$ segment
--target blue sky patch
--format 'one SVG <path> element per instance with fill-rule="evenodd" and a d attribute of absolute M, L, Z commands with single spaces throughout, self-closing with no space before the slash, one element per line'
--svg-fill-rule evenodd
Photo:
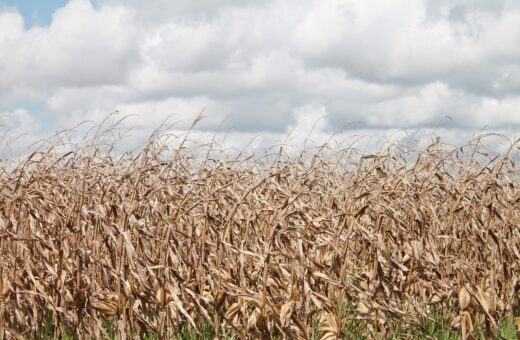
<path fill-rule="evenodd" d="M 9 8 L 17 8 L 20 13 L 24 18 L 26 28 L 30 28 L 34 26 L 48 26 L 52 20 L 52 15 L 56 9 L 63 7 L 69 0 L 0 0 L 0 4 L 8 7 Z"/>

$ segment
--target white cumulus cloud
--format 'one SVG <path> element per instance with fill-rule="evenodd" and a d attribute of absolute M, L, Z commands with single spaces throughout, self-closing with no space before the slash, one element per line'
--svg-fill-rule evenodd
<path fill-rule="evenodd" d="M 322 138 L 343 127 L 348 132 L 404 137 L 412 129 L 436 129 L 450 140 L 463 139 L 484 128 L 512 135 L 520 128 L 520 8 L 517 1 L 421 0 L 402 0 L 387 2 L 372 0 L 228 0 L 219 2 L 192 0 L 170 1 L 70 0 L 65 6 L 55 11 L 50 26 L 25 28 L 23 17 L 12 9 L 0 9 L 0 112 L 15 117 L 23 112 L 34 121 L 15 120 L 21 129 L 26 125 L 57 128 L 70 126 L 84 120 L 99 121 L 112 111 L 135 115 L 125 122 L 150 129 L 172 115 L 179 129 L 188 128 L 194 116 L 204 109 L 205 118 L 198 127 L 203 135 L 232 128 L 234 143 L 250 135 L 271 134 L 272 138 L 262 137 L 263 142 L 280 139 L 303 120 L 321 119 L 315 128 Z M 36 117 L 29 107 L 36 101 L 42 108 Z"/>

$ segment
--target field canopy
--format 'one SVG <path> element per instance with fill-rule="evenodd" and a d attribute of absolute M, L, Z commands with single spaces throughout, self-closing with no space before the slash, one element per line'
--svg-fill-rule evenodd
<path fill-rule="evenodd" d="M 361 153 L 353 144 L 341 147 L 329 144 L 308 146 L 299 153 L 287 152 L 281 144 L 256 154 L 220 150 L 217 144 L 196 144 L 183 135 L 172 148 L 164 129 L 156 131 L 142 150 L 114 157 L 107 133 L 96 132 L 77 146 L 45 144 L 17 164 L 4 163 L 0 176 L 0 336 L 60 335 L 69 332 L 107 337 L 111 328 L 119 337 L 148 334 L 167 337 L 186 328 L 200 334 L 208 328 L 213 335 L 262 336 L 277 335 L 306 338 L 318 335 L 327 338 L 357 334 L 372 336 L 397 334 L 396 322 L 404 328 L 422 330 L 433 314 L 466 337 L 480 327 L 490 334 L 499 334 L 498 322 L 519 309 L 520 245 L 520 175 L 515 163 L 516 145 L 499 154 L 487 152 L 480 137 L 461 147 L 448 146 L 439 140 L 423 148 L 394 143 L 374 153 Z"/>

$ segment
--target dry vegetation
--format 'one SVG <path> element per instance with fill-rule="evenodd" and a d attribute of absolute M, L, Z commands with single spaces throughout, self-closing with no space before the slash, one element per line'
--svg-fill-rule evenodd
<path fill-rule="evenodd" d="M 72 336 L 108 337 L 111 329 L 118 337 L 143 336 L 170 337 L 187 328 L 192 335 L 207 333 L 213 336 L 311 338 L 333 339 L 346 336 L 389 337 L 406 332 L 427 334 L 429 325 L 442 322 L 463 337 L 471 336 L 480 328 L 485 336 L 501 337 L 500 320 L 512 316 L 519 308 L 520 240 L 520 175 L 508 153 L 492 158 L 481 150 L 478 140 L 462 148 L 451 148 L 438 142 L 419 150 L 407 151 L 395 145 L 375 155 L 357 155 L 354 149 L 309 148 L 294 158 L 281 151 L 267 157 L 212 158 L 211 146 L 177 149 L 167 154 L 154 137 L 141 152 L 112 159 L 92 142 L 77 150 L 60 153 L 51 148 L 32 154 L 13 170 L 5 166 L 0 176 L 0 337 Z"/>

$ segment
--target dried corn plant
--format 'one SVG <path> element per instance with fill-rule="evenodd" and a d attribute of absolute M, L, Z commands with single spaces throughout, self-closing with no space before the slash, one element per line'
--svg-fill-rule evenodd
<path fill-rule="evenodd" d="M 443 310 L 463 337 L 471 337 L 475 327 L 484 327 L 490 336 L 497 335 L 497 321 L 519 307 L 520 247 L 520 176 L 509 152 L 493 158 L 481 151 L 478 141 L 461 148 L 452 148 L 439 142 L 422 149 L 408 151 L 394 145 L 377 154 L 356 156 L 353 150 L 308 149 L 293 158 L 281 151 L 270 157 L 211 158 L 211 146 L 188 147 L 186 141 L 165 157 L 163 148 L 152 140 L 141 152 L 113 159 L 93 143 L 63 154 L 50 147 L 32 154 L 13 169 L 4 168 L 0 176 L 0 338 L 20 338 L 40 336 L 50 325 L 53 338 L 71 330 L 79 337 L 108 337 L 106 325 L 111 324 L 119 338 L 138 337 L 146 333 L 168 338 L 185 326 L 198 333 L 208 324 L 215 337 L 230 333 L 240 338 L 279 335 L 286 338 L 312 338 L 335 339 L 345 336 L 346 325 L 355 321 L 357 330 L 374 337 L 391 336 L 393 320 L 406 325 L 419 325 L 435 310 Z"/>

